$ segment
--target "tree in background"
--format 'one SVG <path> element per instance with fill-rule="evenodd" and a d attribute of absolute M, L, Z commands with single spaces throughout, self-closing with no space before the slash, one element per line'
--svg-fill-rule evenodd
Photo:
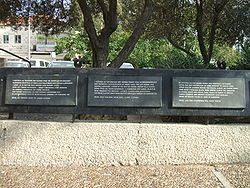
<path fill-rule="evenodd" d="M 231 67 L 231 69 L 246 70 L 250 70 L 250 39 L 248 38 L 249 39 L 245 40 L 241 46 L 242 50 L 241 51 L 241 60 L 239 61 Z"/>
<path fill-rule="evenodd" d="M 96 67 L 102 67 L 102 68 L 106 67 L 107 63 L 108 54 L 110 41 L 110 37 L 112 33 L 116 31 L 118 25 L 117 14 L 117 0 L 111 0 L 107 1 L 99 0 L 89 3 L 85 0 L 78 0 L 79 5 L 82 11 L 84 18 L 84 27 L 89 37 L 93 55 L 93 66 Z M 110 67 L 119 67 L 127 58 L 132 51 L 135 45 L 139 38 L 143 34 L 146 25 L 150 17 L 152 10 L 152 5 L 153 5 L 151 0 L 145 0 L 143 12 L 137 21 L 137 23 L 131 35 L 128 39 L 121 51 L 118 54 L 111 62 Z M 103 28 L 98 32 L 95 27 L 94 21 L 91 13 L 97 10 L 93 8 L 96 7 L 99 9 L 102 14 L 103 24 Z"/>
<path fill-rule="evenodd" d="M 162 0 L 155 1 L 149 0 L 141 0 L 137 1 L 131 0 L 50 0 L 31 1 L 25 0 L 3 0 L 0 9 L 3 11 L 0 16 L 1 20 L 8 18 L 9 22 L 18 24 L 17 18 L 21 18 L 28 21 L 30 15 L 32 18 L 33 26 L 48 35 L 60 32 L 66 29 L 70 31 L 70 36 L 58 41 L 58 45 L 57 49 L 60 53 L 64 48 L 69 50 L 68 58 L 74 52 L 83 52 L 86 59 L 93 62 L 94 67 L 106 67 L 107 62 L 111 62 L 110 67 L 119 67 L 126 59 L 135 62 L 136 66 L 141 67 L 145 65 L 152 67 L 177 67 L 172 64 L 176 63 L 185 68 L 184 64 L 178 63 L 187 61 L 196 62 L 199 68 L 200 64 L 199 58 L 203 59 L 204 64 L 208 65 L 212 58 L 223 58 L 229 61 L 223 54 L 231 54 L 236 51 L 231 49 L 236 43 L 242 51 L 244 42 L 250 35 L 250 9 L 250 2 L 247 0 Z M 153 10 L 153 17 L 146 28 L 146 25 Z M 146 34 L 139 40 L 145 30 Z M 173 50 L 169 43 L 177 49 Z M 90 52 L 92 55 L 92 61 L 90 58 Z M 177 56 L 174 59 L 172 55 Z M 190 66 L 195 67 L 192 63 Z M 172 63 L 166 59 L 173 61 Z"/>
<path fill-rule="evenodd" d="M 189 1 L 185 0 L 184 1 L 174 0 L 169 0 L 165 1 L 163 0 L 159 0 L 156 4 L 153 13 L 153 18 L 150 23 L 150 26 L 148 34 L 149 38 L 164 38 L 168 40 L 174 47 L 182 51 L 193 58 L 196 54 L 195 53 L 195 49 L 193 49 L 195 40 L 195 36 L 196 32 L 194 27 L 194 23 L 195 17 L 193 4 Z"/>
<path fill-rule="evenodd" d="M 0 3 L 0 13 L 1 11 L 0 17 L 0 21 L 6 21 L 6 20 L 13 24 L 17 22 L 17 16 L 19 12 L 23 12 L 24 11 L 23 8 L 24 3 L 22 1 L 18 0 L 1 0 Z"/>
<path fill-rule="evenodd" d="M 191 57 L 197 56 L 195 42 L 197 40 L 200 53 L 205 64 L 209 63 L 213 55 L 214 47 L 215 43 L 221 42 L 223 46 L 227 42 L 235 43 L 236 38 L 240 38 L 240 34 L 242 33 L 242 27 L 236 27 L 240 25 L 244 26 L 245 22 L 250 23 L 249 14 L 240 14 L 245 10 L 249 8 L 247 0 L 240 0 L 235 1 L 231 0 L 195 0 L 191 1 L 187 0 L 170 0 L 164 1 L 159 0 L 155 6 L 158 11 L 154 11 L 153 20 L 150 24 L 150 35 L 157 38 L 162 37 L 167 38 L 170 43 L 179 50 L 181 50 Z M 230 27 L 234 27 L 234 37 L 230 36 L 231 31 Z M 233 19 L 230 17 L 234 17 L 233 25 L 228 23 Z M 246 4 L 240 4 L 244 1 Z M 227 24 L 227 28 L 223 26 Z M 231 12 L 230 10 L 235 10 Z"/>
<path fill-rule="evenodd" d="M 75 14 L 83 14 L 83 24 L 78 24 L 78 25 L 83 25 L 85 30 L 88 35 L 92 52 L 93 67 L 106 67 L 109 50 L 109 42 L 111 34 L 116 31 L 118 24 L 117 0 L 42 0 L 38 1 L 22 0 L 13 0 L 15 1 L 4 0 L 6 6 L 0 5 L 6 15 L 1 18 L 6 18 L 9 14 L 10 18 L 20 18 L 28 23 L 28 19 L 32 14 L 32 23 L 35 28 L 46 34 L 55 34 L 68 28 L 74 23 Z M 110 67 L 119 67 L 129 55 L 132 51 L 136 43 L 145 30 L 148 21 L 151 15 L 153 5 L 152 0 L 141 0 L 143 3 L 143 9 L 141 13 L 137 18 L 135 26 L 131 35 L 128 39 L 124 46 L 114 59 L 111 62 Z M 12 7 L 12 1 L 18 8 L 13 11 L 13 14 L 10 14 L 11 10 L 7 9 Z M 101 24 L 96 25 L 95 19 L 98 15 L 101 20 Z M 18 21 L 14 21 L 11 23 L 18 23 Z M 82 21 L 80 18 L 76 21 Z M 121 2 L 128 2 L 127 0 Z M 100 29 L 97 28 L 101 25 Z"/>
<path fill-rule="evenodd" d="M 0 21 L 3 21 L 14 27 L 21 27 L 27 25 L 31 22 L 32 29 L 37 30 L 47 35 L 59 33 L 70 27 L 73 19 L 71 12 L 72 5 L 70 0 L 43 0 L 39 1 L 31 0 L 1 0 L 4 2 L 0 4 L 0 10 L 4 10 L 1 12 Z"/>
<path fill-rule="evenodd" d="M 236 0 L 234 1 L 230 1 L 228 5 L 225 8 L 224 14 L 221 15 L 221 18 L 218 24 L 218 39 L 216 42 L 220 44 L 225 44 L 225 42 L 230 46 L 236 45 L 240 45 L 244 44 L 245 40 L 250 37 L 250 1 L 248 0 Z"/>

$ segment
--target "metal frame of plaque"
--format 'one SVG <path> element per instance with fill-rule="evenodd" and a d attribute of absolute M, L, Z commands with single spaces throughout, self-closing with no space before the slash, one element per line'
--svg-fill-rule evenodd
<path fill-rule="evenodd" d="M 6 81 L 6 87 L 5 104 L 12 105 L 45 105 L 52 106 L 50 105 L 67 106 L 73 106 L 77 105 L 78 76 L 73 75 L 17 75 L 8 75 Z"/>
<path fill-rule="evenodd" d="M 194 77 L 173 77 L 173 107 L 196 108 L 246 108 L 245 89 L 245 80 L 242 78 L 212 78 L 204 77 L 206 78 Z"/>
<path fill-rule="evenodd" d="M 88 76 L 88 106 L 97 106 L 120 107 L 162 107 L 162 77 L 144 76 Z"/>

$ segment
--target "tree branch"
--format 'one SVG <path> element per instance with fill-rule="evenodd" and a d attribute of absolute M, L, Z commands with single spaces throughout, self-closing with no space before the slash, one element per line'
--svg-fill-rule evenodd
<path fill-rule="evenodd" d="M 109 0 L 109 11 L 105 13 L 107 13 L 107 14 L 104 27 L 101 32 L 100 38 L 105 38 L 110 36 L 117 28 L 118 23 L 117 22 L 117 0 Z M 103 6 L 105 6 L 104 4 Z"/>
<path fill-rule="evenodd" d="M 83 14 L 84 18 L 84 27 L 90 39 L 91 45 L 95 47 L 98 43 L 98 39 L 96 30 L 94 24 L 91 14 L 91 12 L 89 6 L 87 4 L 86 0 L 77 0 L 77 2 L 78 2 Z"/>
<path fill-rule="evenodd" d="M 211 59 L 213 51 L 214 43 L 216 32 L 217 26 L 219 19 L 220 14 L 227 3 L 229 1 L 225 0 L 227 1 L 224 3 L 219 4 L 215 5 L 213 16 L 213 19 L 212 20 L 210 33 L 209 40 L 208 56 L 209 60 Z"/>
<path fill-rule="evenodd" d="M 167 37 L 168 41 L 176 48 L 182 51 L 191 57 L 195 57 L 196 55 L 188 50 L 182 47 L 172 40 L 171 36 Z"/>
<path fill-rule="evenodd" d="M 98 3 L 101 8 L 101 9 L 103 13 L 103 17 L 105 25 L 107 24 L 108 20 L 108 11 L 106 6 L 103 0 L 97 0 Z"/>
<path fill-rule="evenodd" d="M 136 44 L 140 37 L 144 32 L 146 28 L 146 25 L 151 16 L 153 8 L 153 4 L 152 0 L 145 0 L 144 9 L 141 15 L 133 32 L 125 44 L 123 48 L 119 53 L 115 59 L 113 60 L 109 66 L 110 67 L 114 68 L 122 66 L 123 60 L 127 59 L 130 54 L 133 50 Z"/>
<path fill-rule="evenodd" d="M 108 11 L 109 16 L 110 20 L 109 18 L 110 24 L 109 22 L 110 26 L 111 31 L 112 30 L 116 30 L 117 28 L 117 23 L 118 25 L 117 20 L 117 0 L 109 0 L 109 13 Z"/>

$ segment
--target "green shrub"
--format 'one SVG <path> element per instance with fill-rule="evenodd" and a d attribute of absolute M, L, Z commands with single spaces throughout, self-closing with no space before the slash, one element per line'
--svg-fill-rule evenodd
<path fill-rule="evenodd" d="M 168 41 L 164 39 L 152 40 L 145 39 L 141 39 L 137 44 L 134 50 L 130 56 L 129 57 L 129 62 L 133 63 L 137 68 L 147 67 L 163 69 L 198 69 L 207 68 L 200 59 L 196 57 L 191 57 L 187 55 L 183 52 L 173 47 Z"/>
<path fill-rule="evenodd" d="M 216 45 L 215 46 L 213 55 L 213 59 L 217 60 L 224 61 L 226 62 L 228 67 L 232 67 L 237 65 L 242 59 L 242 56 L 240 52 L 236 49 L 227 45 L 220 46 Z"/>
<path fill-rule="evenodd" d="M 241 57 L 242 57 L 235 65 L 231 66 L 231 68 L 229 69 L 236 70 L 250 70 L 250 42 L 249 40 L 245 42 L 242 47 L 241 53 Z"/>

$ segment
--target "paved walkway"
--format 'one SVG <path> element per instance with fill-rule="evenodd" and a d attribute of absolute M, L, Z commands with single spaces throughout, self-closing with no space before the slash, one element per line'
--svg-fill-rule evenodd
<path fill-rule="evenodd" d="M 234 187 L 239 188 L 246 188 L 250 187 L 250 164 L 226 164 L 221 165 L 176 165 L 171 165 L 131 166 L 120 166 L 98 167 L 83 167 L 75 166 L 57 167 L 38 167 L 16 166 L 0 166 L 0 188 L 23 188 L 40 187 L 44 188 L 57 187 L 73 187 L 77 188 L 82 187 L 112 187 L 116 188 L 123 187 L 171 187 L 175 188 L 182 187 L 180 188 L 186 187 L 190 188 L 192 187 L 217 188 L 221 187 L 228 188 Z"/>

